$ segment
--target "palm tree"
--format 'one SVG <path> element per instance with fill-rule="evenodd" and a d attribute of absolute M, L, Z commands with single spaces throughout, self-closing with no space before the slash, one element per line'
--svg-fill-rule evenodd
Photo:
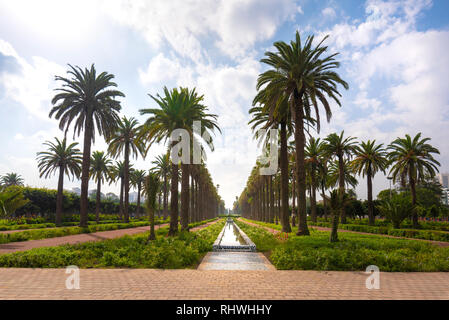
<path fill-rule="evenodd" d="M 129 222 L 129 200 L 130 178 L 130 167 L 129 163 L 130 157 L 134 156 L 137 160 L 138 154 L 144 155 L 144 146 L 141 140 L 137 139 L 138 133 L 138 122 L 136 119 L 123 117 L 118 123 L 117 129 L 112 134 L 108 141 L 109 145 L 108 150 L 109 154 L 115 158 L 119 157 L 123 152 L 124 156 L 124 220 L 125 224 Z"/>
<path fill-rule="evenodd" d="M 2 176 L 0 180 L 0 184 L 4 186 L 4 187 L 15 186 L 23 186 L 24 182 L 24 180 L 19 174 L 15 173 L 8 173 L 3 176 Z"/>
<path fill-rule="evenodd" d="M 143 170 L 133 170 L 131 174 L 130 179 L 132 186 L 137 189 L 137 203 L 136 216 L 139 217 L 140 215 L 141 192 L 142 186 L 145 182 L 146 176 L 146 172 Z"/>
<path fill-rule="evenodd" d="M 157 193 L 160 188 L 159 176 L 155 173 L 151 171 L 145 179 L 146 206 L 149 215 L 150 225 L 150 231 L 149 240 L 156 240 L 155 234 L 154 225 L 154 215 L 156 208 L 156 197 Z"/>
<path fill-rule="evenodd" d="M 389 151 L 388 156 L 392 165 L 389 175 L 393 177 L 393 182 L 408 176 L 412 199 L 412 205 L 416 207 L 416 184 L 424 179 L 426 175 L 434 177 L 438 171 L 439 162 L 435 160 L 432 154 L 440 154 L 438 149 L 427 143 L 431 138 L 425 138 L 421 139 L 421 133 L 418 133 L 413 139 L 407 134 L 405 138 L 398 138 L 391 143 L 388 147 Z M 413 224 L 415 228 L 419 228 L 417 212 L 414 209 L 412 215 Z"/>
<path fill-rule="evenodd" d="M 354 151 L 356 138 L 352 137 L 343 138 L 344 132 L 343 130 L 340 135 L 333 133 L 329 135 L 325 138 L 325 143 L 323 146 L 323 150 L 325 154 L 329 157 L 334 157 L 338 162 L 338 168 L 339 176 L 338 174 L 339 187 L 340 191 L 339 193 L 342 198 L 345 193 L 345 172 L 348 172 L 345 169 L 345 157 L 350 157 Z M 344 224 L 346 223 L 345 209 L 341 206 L 341 223 Z"/>
<path fill-rule="evenodd" d="M 315 112 L 317 132 L 320 128 L 320 121 L 318 107 L 319 102 L 324 106 L 328 122 L 332 114 L 328 99 L 334 100 L 340 106 L 339 96 L 341 96 L 337 89 L 337 83 L 348 89 L 348 84 L 332 69 L 339 68 L 339 63 L 334 59 L 337 54 L 321 57 L 327 51 L 327 47 L 322 45 L 326 37 L 313 47 L 314 36 L 308 36 L 303 48 L 299 32 L 296 32 L 296 41 L 291 41 L 290 45 L 282 41 L 273 43 L 278 52 L 265 52 L 266 57 L 260 61 L 273 68 L 259 75 L 257 83 L 257 91 L 264 86 L 271 97 L 285 97 L 289 102 L 295 128 L 296 163 L 297 173 L 297 183 L 299 218 L 298 235 L 309 235 L 306 219 L 306 178 L 304 161 L 305 157 L 304 149 L 305 145 L 304 120 L 306 114 L 305 110 L 307 106 L 306 101 L 310 100 Z"/>
<path fill-rule="evenodd" d="M 316 196 L 317 183 L 318 169 L 321 161 L 321 157 L 323 152 L 323 142 L 320 141 L 320 138 L 316 139 L 312 137 L 309 140 L 305 150 L 305 155 L 306 159 L 305 160 L 306 164 L 310 165 L 310 171 L 311 193 L 311 218 L 313 222 L 317 221 Z"/>
<path fill-rule="evenodd" d="M 334 190 L 330 193 L 330 197 L 325 196 L 326 200 L 329 202 L 331 210 L 332 218 L 332 225 L 330 237 L 330 242 L 338 242 L 338 234 L 339 212 L 346 207 L 350 200 L 350 196 L 346 193 L 340 194 L 341 190 L 339 188 L 338 190 Z"/>
<path fill-rule="evenodd" d="M 291 227 L 289 221 L 289 209 L 288 200 L 289 196 L 288 189 L 288 155 L 287 142 L 289 134 L 293 131 L 291 126 L 290 115 L 287 99 L 282 99 L 280 103 L 268 95 L 266 91 L 260 90 L 253 101 L 253 105 L 260 104 L 263 106 L 257 106 L 250 109 L 249 113 L 253 115 L 251 121 L 250 119 L 249 124 L 253 124 L 252 129 L 255 132 L 259 127 L 262 129 L 279 129 L 280 133 L 280 156 L 281 186 L 281 210 L 280 217 L 282 228 L 282 232 L 291 232 Z M 254 138 L 258 138 L 257 131 Z M 267 145 L 268 141 L 265 142 Z"/>
<path fill-rule="evenodd" d="M 120 181 L 120 185 L 119 206 L 119 215 L 122 220 L 123 217 L 123 212 L 124 212 L 123 208 L 124 200 L 124 180 L 125 170 L 124 168 L 125 166 L 123 161 L 116 161 L 116 163 L 111 169 L 111 175 L 110 182 L 116 182 Z M 132 168 L 132 164 L 128 165 L 132 174 L 133 169 Z"/>
<path fill-rule="evenodd" d="M 112 172 L 112 160 L 108 159 L 104 152 L 100 151 L 96 151 L 92 153 L 91 162 L 91 166 L 90 175 L 94 180 L 97 184 L 96 199 L 96 212 L 95 210 L 96 218 L 96 222 L 99 223 L 99 219 L 101 199 L 101 186 L 105 181 L 109 180 Z"/>
<path fill-rule="evenodd" d="M 170 175 L 170 158 L 169 153 L 165 153 L 167 154 L 157 156 L 156 159 L 151 163 L 155 165 L 154 171 L 159 175 L 159 177 L 163 179 L 163 214 L 164 220 L 167 219 L 168 213 L 168 179 Z"/>
<path fill-rule="evenodd" d="M 59 92 L 54 96 L 52 100 L 53 107 L 49 114 L 50 118 L 54 115 L 56 119 L 60 121 L 59 126 L 61 130 L 67 131 L 74 120 L 74 134 L 80 135 L 81 131 L 84 130 L 83 158 L 82 164 L 81 183 L 80 210 L 80 227 L 87 227 L 88 199 L 88 193 L 90 162 L 91 144 L 94 140 L 96 131 L 107 139 L 114 132 L 119 119 L 117 113 L 121 110 L 120 102 L 116 100 L 116 97 L 124 97 L 123 93 L 117 90 L 110 88 L 118 86 L 112 80 L 115 76 L 103 71 L 98 77 L 93 63 L 90 69 L 83 69 L 69 65 L 70 69 L 67 73 L 69 74 L 70 78 L 66 78 L 56 75 L 55 80 L 63 82 L 62 87 L 55 89 Z"/>
<path fill-rule="evenodd" d="M 82 159 L 80 151 L 77 147 L 78 143 L 67 144 L 66 137 L 61 142 L 57 137 L 54 142 L 47 141 L 43 144 L 48 147 L 47 151 L 37 153 L 38 167 L 41 176 L 47 178 L 58 172 L 59 174 L 56 207 L 56 225 L 60 226 L 62 222 L 63 196 L 63 183 L 65 173 L 69 176 L 79 178 L 81 171 L 81 167 Z"/>
<path fill-rule="evenodd" d="M 207 113 L 207 108 L 201 104 L 204 98 L 198 95 L 194 88 L 192 91 L 187 88 L 176 88 L 169 90 L 164 86 L 164 96 L 157 95 L 156 97 L 149 95 L 158 104 L 159 108 L 155 109 L 143 109 L 139 110 L 141 115 L 150 115 L 142 127 L 141 134 L 148 142 L 147 151 L 153 142 L 168 141 L 175 129 L 183 129 L 188 132 L 191 140 L 193 139 L 193 131 L 192 127 L 194 121 L 201 121 L 201 132 L 211 132 L 215 129 L 220 130 L 216 122 L 217 115 Z M 172 162 L 171 175 L 171 215 L 169 235 L 175 235 L 178 230 L 178 170 L 179 164 Z M 181 163 L 182 174 L 181 213 L 181 226 L 182 230 L 187 230 L 188 226 L 189 196 L 189 163 Z M 179 141 L 170 141 L 169 150 L 176 145 Z M 205 141 L 207 142 L 210 147 L 210 141 Z"/>
<path fill-rule="evenodd" d="M 354 188 L 358 185 L 358 181 L 353 170 L 351 166 L 351 162 L 345 158 L 343 161 L 343 172 L 344 182 L 346 193 L 350 194 L 351 190 L 349 189 Z M 341 167 L 339 162 L 336 160 L 330 163 L 328 170 L 328 177 L 327 182 L 328 186 L 333 188 L 339 186 L 340 178 L 340 172 Z"/>
<path fill-rule="evenodd" d="M 373 199 L 372 180 L 377 172 L 380 171 L 384 173 L 388 165 L 388 161 L 386 157 L 386 152 L 382 144 L 376 145 L 375 141 L 368 140 L 367 142 L 363 142 L 359 145 L 355 147 L 355 157 L 351 164 L 352 169 L 359 175 L 366 176 L 367 178 L 367 187 L 368 209 L 369 225 L 374 225 L 375 221 Z"/>

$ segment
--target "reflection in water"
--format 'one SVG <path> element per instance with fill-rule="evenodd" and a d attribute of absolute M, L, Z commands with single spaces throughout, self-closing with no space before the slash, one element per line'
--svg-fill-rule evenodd
<path fill-rule="evenodd" d="M 237 228 L 235 227 L 233 222 L 226 222 L 225 229 L 222 237 L 220 243 L 221 246 L 233 246 L 246 245 L 246 243 L 242 236 L 240 234 Z"/>

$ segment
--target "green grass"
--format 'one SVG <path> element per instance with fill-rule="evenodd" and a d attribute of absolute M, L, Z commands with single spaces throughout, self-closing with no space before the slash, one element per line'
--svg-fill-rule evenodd
<path fill-rule="evenodd" d="M 290 270 L 364 271 L 368 265 L 377 265 L 381 271 L 395 272 L 406 272 L 417 271 L 422 272 L 449 271 L 449 248 L 436 246 L 422 241 L 389 238 L 373 235 L 365 235 L 346 233 L 339 233 L 339 243 L 329 243 L 329 232 L 319 231 L 312 231 L 310 236 L 297 237 L 293 232 L 289 234 L 288 240 L 284 241 L 277 239 L 270 233 L 261 228 L 250 226 L 241 222 L 237 222 L 239 226 L 254 242 L 259 251 L 270 252 L 269 256 L 271 261 L 277 269 Z M 279 230 L 280 226 L 261 223 Z"/>
<path fill-rule="evenodd" d="M 106 231 L 130 228 L 150 225 L 148 221 L 137 221 L 139 222 L 122 223 L 118 223 L 100 224 L 90 225 L 86 228 L 74 227 L 63 227 L 52 229 L 34 229 L 5 234 L 0 234 L 0 244 L 23 241 L 34 240 L 58 237 L 85 233 L 89 233 L 101 231 Z M 165 221 L 159 221 L 159 220 L 154 223 L 165 223 Z"/>
<path fill-rule="evenodd" d="M 156 230 L 157 240 L 148 242 L 148 232 L 109 240 L 70 245 L 34 249 L 22 252 L 0 255 L 0 267 L 50 268 L 60 268 L 72 265 L 76 265 L 81 268 L 159 268 L 166 269 L 189 268 L 195 267 L 207 251 L 212 250 L 212 245 L 224 225 L 223 220 L 197 232 L 181 232 L 177 237 L 167 237 L 168 227 Z M 192 227 L 205 223 L 211 220 L 188 225 Z"/>

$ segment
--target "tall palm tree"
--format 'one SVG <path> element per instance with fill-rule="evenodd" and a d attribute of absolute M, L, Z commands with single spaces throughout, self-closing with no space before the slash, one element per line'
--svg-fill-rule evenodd
<path fill-rule="evenodd" d="M 416 206 L 416 183 L 422 181 L 426 175 L 434 177 L 438 171 L 439 162 L 435 160 L 432 154 L 440 154 L 438 149 L 427 143 L 431 138 L 421 138 L 421 133 L 418 133 L 413 139 L 407 134 L 405 138 L 398 138 L 391 143 L 388 147 L 389 152 L 388 156 L 392 165 L 390 170 L 390 174 L 393 178 L 393 183 L 404 177 L 408 177 L 409 184 L 412 198 L 412 205 Z M 417 212 L 414 209 L 412 216 L 413 224 L 415 228 L 419 228 Z"/>
<path fill-rule="evenodd" d="M 327 51 L 327 46 L 322 45 L 327 36 L 315 46 L 313 46 L 314 36 L 309 36 L 302 47 L 300 32 L 296 32 L 296 39 L 289 44 L 282 41 L 273 43 L 278 52 L 265 52 L 266 58 L 260 60 L 272 68 L 259 75 L 257 83 L 257 90 L 263 87 L 269 92 L 270 96 L 284 96 L 288 99 L 295 128 L 295 135 L 297 174 L 297 183 L 299 218 L 298 235 L 309 235 L 306 219 L 306 178 L 304 161 L 305 157 L 304 150 L 305 146 L 304 119 L 306 115 L 304 102 L 310 100 L 315 112 L 317 131 L 321 128 L 318 108 L 319 102 L 324 106 L 328 122 L 332 114 L 328 99 L 334 100 L 340 106 L 339 96 L 341 96 L 337 89 L 338 83 L 347 89 L 349 85 L 333 70 L 339 67 L 339 63 L 335 59 L 336 54 L 323 57 L 322 55 Z"/>
<path fill-rule="evenodd" d="M 123 93 L 112 88 L 117 86 L 112 80 L 115 76 L 104 71 L 98 75 L 93 64 L 91 68 L 82 70 L 80 67 L 74 67 L 69 64 L 70 70 L 67 72 L 71 78 L 66 78 L 59 76 L 54 77 L 58 81 L 62 81 L 62 87 L 55 89 L 59 92 L 54 96 L 52 100 L 53 107 L 49 114 L 50 118 L 54 115 L 59 122 L 59 126 L 61 130 L 67 131 L 74 120 L 74 134 L 80 135 L 81 131 L 84 130 L 83 158 L 82 164 L 81 183 L 80 210 L 80 227 L 87 227 L 88 199 L 88 191 L 90 162 L 91 144 L 95 137 L 95 131 L 102 135 L 107 139 L 114 132 L 119 119 L 117 113 L 121 110 L 120 102 L 115 98 L 120 97 L 125 97 Z"/>
<path fill-rule="evenodd" d="M 324 139 L 325 143 L 323 146 L 324 153 L 329 157 L 334 157 L 338 162 L 339 180 L 339 194 L 342 198 L 345 193 L 345 172 L 348 170 L 345 170 L 345 160 L 351 156 L 354 151 L 355 146 L 356 142 L 354 140 L 357 138 L 351 137 L 343 138 L 344 132 L 343 130 L 340 135 L 333 133 L 329 135 Z M 341 211 L 341 223 L 345 225 L 346 221 L 345 209 L 343 205 L 340 209 Z M 343 203 L 342 199 L 339 200 Z"/>
<path fill-rule="evenodd" d="M 324 196 L 330 205 L 332 217 L 332 225 L 330 237 L 329 242 L 338 242 L 338 236 L 339 212 L 347 206 L 350 201 L 350 196 L 346 193 L 340 195 L 341 189 L 331 191 L 330 197 Z"/>
<path fill-rule="evenodd" d="M 96 208 L 95 212 L 96 216 L 96 222 L 99 223 L 99 219 L 101 199 L 101 185 L 108 180 L 109 180 L 112 172 L 112 160 L 107 158 L 105 152 L 101 151 L 96 151 L 92 153 L 91 160 L 91 164 L 90 175 L 94 180 L 97 184 L 96 197 Z"/>
<path fill-rule="evenodd" d="M 376 144 L 376 141 L 367 140 L 367 142 L 363 142 L 359 145 L 355 146 L 355 158 L 352 160 L 351 167 L 358 175 L 367 176 L 367 187 L 368 209 L 369 225 L 374 225 L 375 221 L 373 199 L 372 180 L 377 172 L 380 171 L 384 173 L 388 165 L 388 161 L 386 157 L 386 151 L 383 147 L 383 144 Z"/>
<path fill-rule="evenodd" d="M 313 222 L 317 221 L 316 195 L 317 183 L 317 178 L 319 173 L 318 170 L 320 164 L 323 151 L 323 142 L 320 141 L 320 138 L 316 139 L 312 136 L 309 140 L 305 150 L 306 164 L 310 164 L 311 200 L 311 218 Z"/>
<path fill-rule="evenodd" d="M 141 136 L 148 141 L 147 150 L 153 142 L 167 141 L 171 136 L 174 130 L 179 129 L 187 130 L 190 136 L 190 140 L 194 139 L 192 126 L 194 121 L 201 121 L 201 132 L 211 132 L 215 129 L 220 130 L 216 122 L 217 115 L 207 113 L 207 107 L 202 104 L 204 97 L 197 94 L 196 89 L 190 90 L 187 88 L 176 88 L 169 90 L 164 86 L 164 95 L 150 96 L 157 104 L 160 108 L 144 109 L 139 110 L 141 115 L 150 115 L 142 127 Z M 169 235 L 175 235 L 178 230 L 178 172 L 179 164 L 172 161 L 171 176 L 171 215 Z M 189 164 L 181 163 L 182 174 L 181 215 L 181 226 L 182 230 L 187 230 L 188 224 L 189 198 Z M 168 148 L 170 149 L 176 145 L 178 141 L 172 141 Z M 210 147 L 210 141 L 206 141 Z"/>
<path fill-rule="evenodd" d="M 170 161 L 170 157 L 169 153 L 165 153 L 167 154 L 157 156 L 155 160 L 151 163 L 155 165 L 155 171 L 159 176 L 159 177 L 163 179 L 163 214 L 164 220 L 167 218 L 168 214 L 168 181 L 170 174 L 170 170 L 171 166 Z"/>
<path fill-rule="evenodd" d="M 350 193 L 349 189 L 354 188 L 358 185 L 358 181 L 352 168 L 351 163 L 348 159 L 343 159 L 343 174 L 345 187 L 346 193 Z M 338 160 L 334 160 L 329 163 L 327 185 L 332 188 L 339 186 L 340 180 L 340 172 L 341 167 Z"/>
<path fill-rule="evenodd" d="M 250 109 L 249 113 L 252 114 L 252 119 L 248 122 L 253 125 L 251 130 L 255 131 L 259 128 L 264 129 L 279 129 L 280 135 L 280 156 L 281 186 L 281 210 L 280 217 L 282 228 L 282 232 L 291 232 L 291 227 L 289 222 L 288 187 L 288 155 L 287 142 L 289 134 L 293 131 L 291 124 L 287 99 L 284 96 L 280 103 L 272 97 L 268 95 L 266 91 L 260 90 L 253 101 L 253 105 L 259 104 L 262 106 L 256 106 Z M 259 138 L 256 131 L 255 138 Z M 263 139 L 268 137 L 259 137 Z"/>
<path fill-rule="evenodd" d="M 156 208 L 156 197 L 157 193 L 160 188 L 160 182 L 159 177 L 155 172 L 150 172 L 145 179 L 146 206 L 149 215 L 150 225 L 150 231 L 149 240 L 156 240 L 155 234 L 154 225 L 154 216 Z"/>
<path fill-rule="evenodd" d="M 24 180 L 19 174 L 15 173 L 8 173 L 3 176 L 2 176 L 0 180 L 0 184 L 4 186 L 4 187 L 15 186 L 23 186 L 24 182 Z"/>
<path fill-rule="evenodd" d="M 124 208 L 124 184 L 125 166 L 123 161 L 116 161 L 116 163 L 111 169 L 111 177 L 110 182 L 119 182 L 120 186 L 119 201 L 119 215 L 121 219 L 123 218 Z M 131 163 L 129 166 L 131 172 L 131 174 L 133 170 L 132 165 Z"/>
<path fill-rule="evenodd" d="M 54 142 L 47 141 L 43 144 L 48 147 L 47 151 L 39 152 L 37 153 L 38 167 L 41 177 L 47 178 L 58 172 L 59 174 L 56 207 L 56 225 L 60 226 L 62 222 L 63 196 L 63 183 L 65 174 L 69 176 L 79 178 L 81 171 L 81 167 L 82 159 L 80 150 L 76 147 L 78 143 L 67 144 L 66 137 L 61 142 L 57 137 Z"/>
<path fill-rule="evenodd" d="M 129 162 L 131 156 L 137 158 L 139 154 L 144 155 L 144 146 L 141 140 L 137 139 L 138 135 L 138 122 L 134 117 L 129 118 L 123 117 L 118 123 L 117 129 L 112 134 L 108 141 L 109 145 L 108 150 L 109 154 L 115 158 L 119 157 L 122 153 L 124 156 L 124 209 L 124 222 L 129 223 L 129 200 L 130 178 L 130 167 Z"/>
<path fill-rule="evenodd" d="M 143 184 L 145 183 L 146 176 L 146 172 L 143 170 L 133 170 L 131 173 L 130 180 L 133 187 L 137 189 L 137 203 L 136 216 L 139 217 L 140 215 L 141 192 Z"/>

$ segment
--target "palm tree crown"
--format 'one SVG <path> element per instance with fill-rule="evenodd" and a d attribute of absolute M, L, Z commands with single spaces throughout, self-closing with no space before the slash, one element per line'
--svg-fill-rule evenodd
<path fill-rule="evenodd" d="M 23 186 L 24 182 L 24 180 L 19 174 L 15 173 L 8 173 L 3 176 L 2 176 L 0 180 L 0 184 L 6 187 L 13 186 Z"/>
<path fill-rule="evenodd" d="M 55 173 L 61 168 L 63 168 L 65 174 L 74 178 L 79 178 L 81 171 L 82 156 L 80 150 L 76 147 L 78 143 L 67 144 L 66 137 L 61 141 L 56 137 L 54 142 L 47 141 L 43 144 L 48 147 L 48 151 L 40 152 L 37 153 L 38 165 L 40 176 L 47 178 Z"/>

